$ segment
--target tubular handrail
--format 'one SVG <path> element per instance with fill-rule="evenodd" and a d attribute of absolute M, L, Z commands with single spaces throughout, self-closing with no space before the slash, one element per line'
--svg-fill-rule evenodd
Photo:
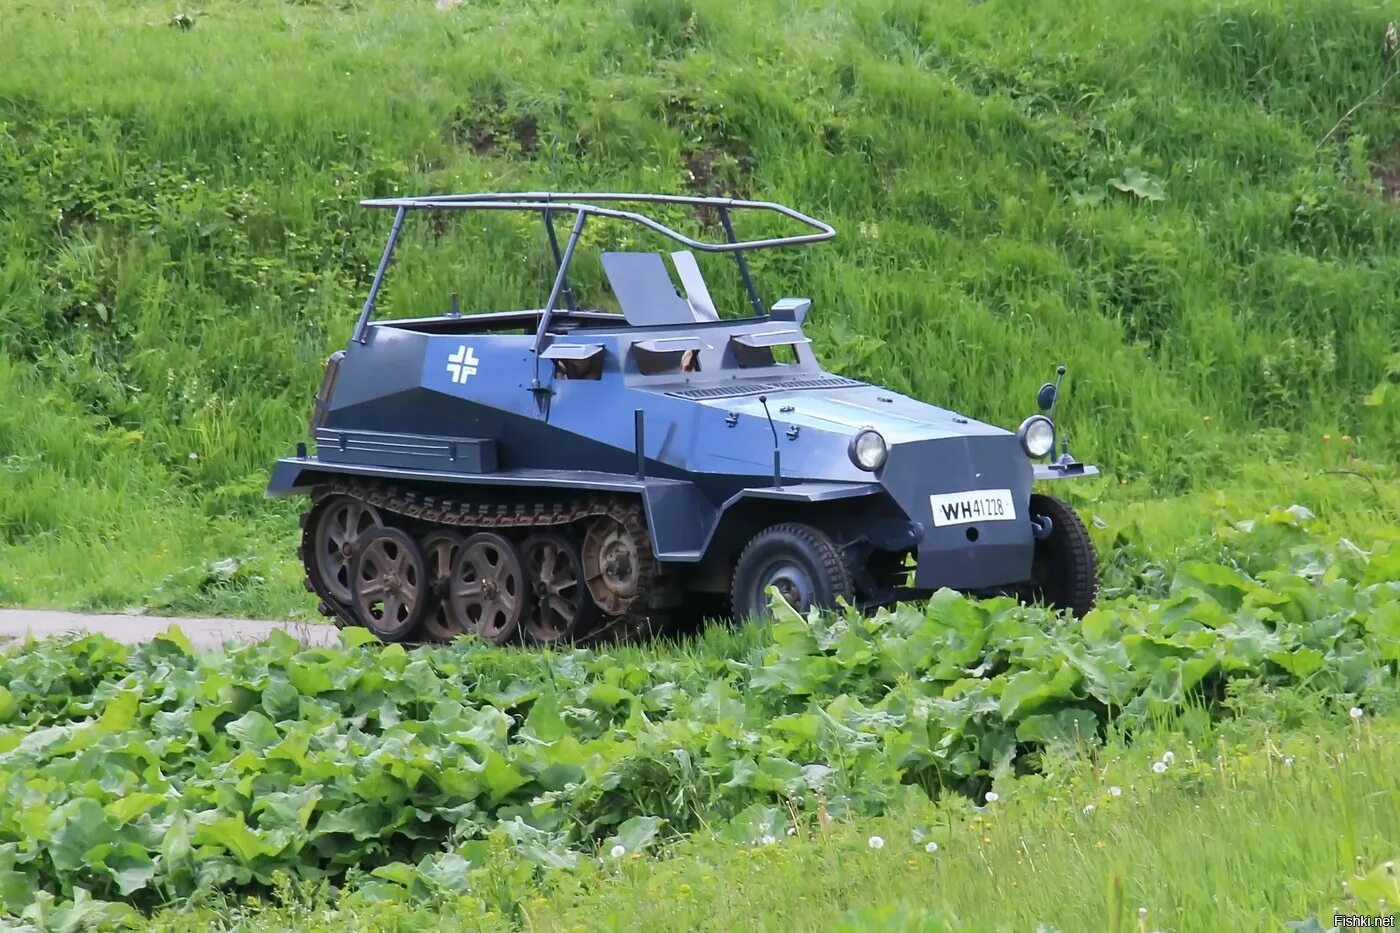
<path fill-rule="evenodd" d="M 360 202 L 362 206 L 411 210 L 507 210 L 582 214 L 625 220 L 640 224 L 691 249 L 713 253 L 726 253 L 818 242 L 833 238 L 837 232 L 828 224 L 779 203 L 718 197 L 604 192 L 584 193 L 518 192 L 512 193 L 443 195 L 414 197 L 369 199 Z M 631 203 L 670 204 L 710 207 L 726 212 L 733 209 L 761 211 L 776 213 L 813 229 L 813 233 L 738 242 L 732 238 L 723 243 L 709 243 L 696 240 L 640 212 L 606 207 L 601 203 Z"/>
<path fill-rule="evenodd" d="M 755 313 L 761 315 L 763 306 L 743 255 L 744 251 L 813 243 L 833 238 L 837 231 L 830 225 L 779 203 L 722 197 L 608 192 L 563 193 L 537 192 L 486 193 L 367 199 L 360 202 L 364 207 L 393 209 L 396 217 L 352 339 L 364 344 L 376 300 L 406 216 L 409 210 L 509 210 L 541 213 L 558 266 L 547 301 L 538 321 L 534 342 L 535 374 L 529 389 L 540 394 L 549 392 L 539 378 L 539 355 L 558 300 L 563 296 L 572 311 L 575 302 L 566 276 L 587 218 L 593 216 L 632 221 L 693 250 L 708 253 L 728 253 L 734 255 Z M 725 243 L 700 242 L 638 211 L 601 206 L 610 203 L 667 204 L 715 208 L 727 237 Z M 777 213 L 816 232 L 738 242 L 729 212 L 736 209 Z M 570 235 L 561 252 L 552 223 L 553 213 L 574 214 Z"/>

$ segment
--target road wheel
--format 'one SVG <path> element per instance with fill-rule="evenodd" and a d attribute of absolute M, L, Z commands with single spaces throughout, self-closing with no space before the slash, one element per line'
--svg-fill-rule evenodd
<path fill-rule="evenodd" d="M 630 527 L 610 516 L 603 516 L 593 521 L 586 532 L 582 552 L 584 578 L 589 592 L 597 606 L 608 616 L 623 616 L 645 594 L 650 581 L 651 562 L 650 543 L 642 527 Z"/>
<path fill-rule="evenodd" d="M 463 621 L 488 642 L 500 645 L 517 635 L 528 597 L 524 571 L 516 548 L 509 540 L 495 533 L 480 532 L 464 540 L 453 566 L 449 588 L 450 610 L 454 618 Z"/>
<path fill-rule="evenodd" d="M 362 624 L 385 642 L 400 642 L 409 638 L 420 623 L 431 599 L 422 554 L 412 537 L 401 529 L 382 527 L 361 536 L 359 547 L 350 565 L 351 588 L 354 610 Z"/>
<path fill-rule="evenodd" d="M 453 614 L 449 594 L 449 587 L 453 565 L 462 545 L 466 540 L 465 536 L 453 531 L 435 531 L 426 536 L 420 545 L 427 570 L 427 583 L 434 599 L 423 620 L 424 632 L 435 641 L 449 642 L 460 635 L 466 634 L 471 630 L 463 619 Z"/>
<path fill-rule="evenodd" d="M 732 586 L 732 609 L 738 619 L 766 615 L 769 607 L 768 587 L 775 587 L 793 609 L 805 614 L 812 606 L 835 608 L 839 598 L 853 603 L 854 589 L 849 569 L 831 538 L 819 529 L 800 523 L 785 523 L 772 526 L 756 535 L 746 547 L 736 563 Z"/>
<path fill-rule="evenodd" d="M 310 557 L 304 561 L 313 592 L 326 595 L 347 608 L 352 602 L 350 565 L 365 534 L 385 525 L 381 515 L 374 507 L 348 496 L 338 495 L 323 500 L 314 507 L 308 517 L 303 535 L 303 553 Z"/>
<path fill-rule="evenodd" d="M 1036 519 L 1049 519 L 1052 528 L 1047 538 L 1036 539 L 1031 578 L 1024 590 L 1024 601 L 1041 603 L 1057 609 L 1069 609 L 1076 618 L 1081 618 L 1093 608 L 1097 600 L 1099 585 L 1097 556 L 1086 527 L 1077 513 L 1063 501 L 1047 495 L 1035 494 L 1030 497 L 1030 514 Z"/>
<path fill-rule="evenodd" d="M 524 619 L 525 630 L 537 642 L 550 643 L 571 639 L 581 631 L 586 631 L 598 613 L 585 583 L 580 552 L 567 537 L 556 532 L 543 532 L 529 536 L 519 547 L 532 597 Z"/>

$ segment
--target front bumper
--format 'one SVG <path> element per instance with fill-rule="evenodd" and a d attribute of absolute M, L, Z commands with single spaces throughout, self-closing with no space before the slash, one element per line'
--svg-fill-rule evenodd
<path fill-rule="evenodd" d="M 943 587 L 964 590 L 990 589 L 1022 582 L 1030 578 L 1036 532 L 1028 512 L 1033 481 L 1098 475 L 1097 467 L 1071 462 L 1034 465 L 1026 457 L 1014 435 L 985 435 L 930 440 L 894 445 L 880 479 L 911 525 L 916 527 L 914 589 L 927 592 Z M 948 512 L 950 502 L 966 512 Z"/>

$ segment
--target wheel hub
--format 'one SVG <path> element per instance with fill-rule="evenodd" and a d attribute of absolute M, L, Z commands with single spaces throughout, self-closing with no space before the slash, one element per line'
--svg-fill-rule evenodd
<path fill-rule="evenodd" d="M 804 611 L 814 600 L 814 586 L 808 575 L 800 568 L 794 565 L 784 564 L 772 569 L 762 577 L 758 596 L 760 601 L 766 600 L 765 592 L 770 586 L 776 589 L 781 597 L 794 609 Z"/>

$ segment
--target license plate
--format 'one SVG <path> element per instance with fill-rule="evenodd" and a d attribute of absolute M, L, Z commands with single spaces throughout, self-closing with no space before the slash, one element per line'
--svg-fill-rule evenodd
<path fill-rule="evenodd" d="M 1016 519 L 1015 505 L 1009 489 L 990 489 L 956 493 L 930 495 L 930 500 L 934 524 L 938 527 L 989 521 L 1010 521 Z"/>

